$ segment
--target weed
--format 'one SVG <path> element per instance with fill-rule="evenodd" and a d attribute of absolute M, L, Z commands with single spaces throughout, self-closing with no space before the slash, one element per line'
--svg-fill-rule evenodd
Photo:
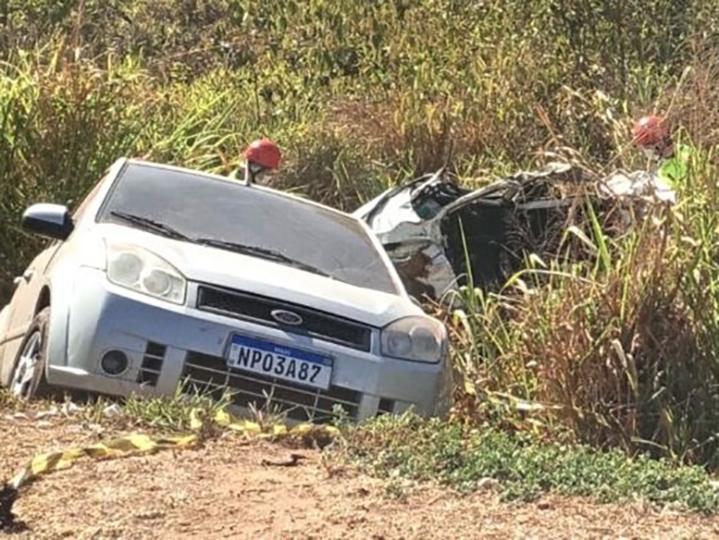
<path fill-rule="evenodd" d="M 171 431 L 178 432 L 190 430 L 193 414 L 204 424 L 212 424 L 214 417 L 218 411 L 225 411 L 231 401 L 231 395 L 226 392 L 218 399 L 213 395 L 203 392 L 182 392 L 179 387 L 174 396 L 146 397 L 132 395 L 126 399 L 122 405 L 122 413 L 124 418 L 137 425 L 144 426 L 162 431 Z"/>
<path fill-rule="evenodd" d="M 248 408 L 249 410 L 250 418 L 264 428 L 275 425 L 284 424 L 286 420 L 287 414 L 279 404 L 275 404 L 268 395 L 267 398 L 263 405 L 258 407 L 255 403 L 251 403 Z"/>
<path fill-rule="evenodd" d="M 0 388 L 0 410 L 5 410 L 14 411 L 18 409 L 20 404 L 18 400 L 11 394 L 9 390 L 4 388 Z"/>

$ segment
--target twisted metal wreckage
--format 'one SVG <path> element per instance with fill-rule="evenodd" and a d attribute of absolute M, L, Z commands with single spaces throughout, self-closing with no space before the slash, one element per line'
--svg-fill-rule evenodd
<path fill-rule="evenodd" d="M 625 231 L 631 222 L 631 217 L 659 204 L 674 204 L 676 194 L 656 173 L 643 171 L 628 172 L 618 171 L 605 178 L 597 178 L 581 167 L 554 162 L 538 172 L 524 171 L 476 190 L 460 187 L 449 179 L 442 169 L 386 191 L 354 212 L 355 216 L 365 221 L 379 238 L 396 267 L 410 294 L 417 299 L 446 300 L 451 292 L 470 282 L 479 288 L 489 288 L 503 283 L 524 264 L 527 255 L 551 256 L 559 253 L 568 225 L 586 223 L 586 201 L 590 201 L 604 223 Z"/>

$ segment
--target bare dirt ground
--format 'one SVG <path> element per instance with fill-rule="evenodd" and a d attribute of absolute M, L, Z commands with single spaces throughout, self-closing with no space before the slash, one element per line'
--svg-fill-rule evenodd
<path fill-rule="evenodd" d="M 80 460 L 72 469 L 55 472 L 24 488 L 13 510 L 28 529 L 10 534 L 0 532 L 0 538 L 274 538 L 357 538 L 368 539 L 455 538 L 719 538 L 719 518 L 657 511 L 639 503 L 628 505 L 597 505 L 588 500 L 548 496 L 535 503 L 502 503 L 490 489 L 465 498 L 434 486 L 416 486 L 403 498 L 392 497 L 381 483 L 349 469 L 329 464 L 318 451 L 290 449 L 277 444 L 242 442 L 237 436 L 229 435 L 198 448 L 167 451 L 111 461 Z M 34 454 L 94 442 L 104 435 L 68 418 L 29 419 L 13 418 L 0 409 L 0 478 L 10 476 Z M 305 456 L 296 466 L 286 467 L 269 464 L 286 462 L 293 452 Z"/>

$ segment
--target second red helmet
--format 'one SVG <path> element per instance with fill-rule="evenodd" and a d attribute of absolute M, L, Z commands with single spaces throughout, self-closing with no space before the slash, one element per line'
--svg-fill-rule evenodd
<path fill-rule="evenodd" d="M 251 143 L 245 151 L 244 156 L 248 161 L 259 165 L 268 169 L 277 169 L 281 161 L 281 152 L 278 146 L 273 142 L 266 138 L 262 138 Z"/>
<path fill-rule="evenodd" d="M 633 129 L 633 136 L 638 145 L 645 147 L 652 147 L 658 144 L 665 143 L 670 134 L 669 128 L 665 119 L 660 116 L 654 115 L 649 115 L 641 118 L 635 122 Z"/>

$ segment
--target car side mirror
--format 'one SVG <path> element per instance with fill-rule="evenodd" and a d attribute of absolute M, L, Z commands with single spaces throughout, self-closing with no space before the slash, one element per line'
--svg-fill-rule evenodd
<path fill-rule="evenodd" d="M 42 236 L 63 240 L 67 238 L 73 230 L 74 226 L 71 216 L 67 207 L 62 205 L 41 203 L 33 205 L 24 212 L 22 219 L 22 225 L 24 229 Z"/>

